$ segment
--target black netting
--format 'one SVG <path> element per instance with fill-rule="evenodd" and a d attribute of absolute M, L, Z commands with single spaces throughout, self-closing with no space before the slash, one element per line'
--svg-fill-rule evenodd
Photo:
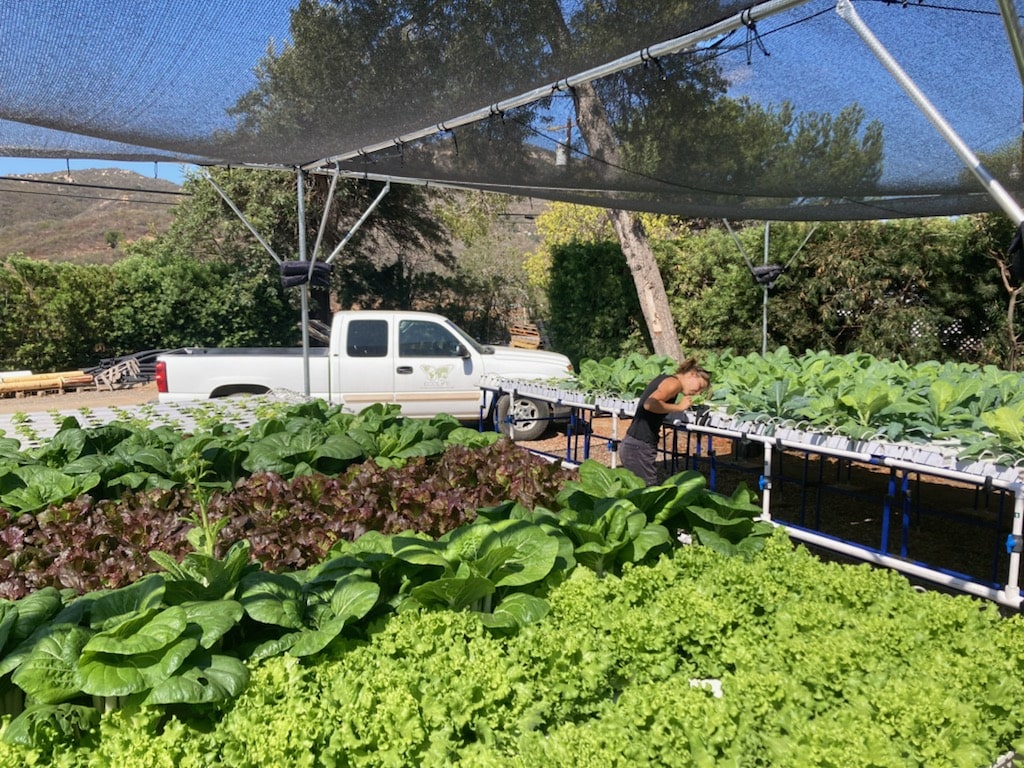
<path fill-rule="evenodd" d="M 5 44 L 0 54 L 0 155 L 181 161 L 202 164 L 337 167 L 344 172 L 695 216 L 771 219 L 861 219 L 997 210 L 991 197 L 829 1 L 813 0 L 772 16 L 764 6 L 712 34 L 695 35 L 682 52 L 663 52 L 657 44 L 704 30 L 749 6 L 738 3 L 582 0 L 346 0 L 238 0 L 114 1 L 21 0 L 0 5 Z M 997 4 L 986 0 L 896 3 L 856 0 L 856 11 L 931 102 L 1000 182 L 1016 194 L 1024 168 L 1021 83 Z M 546 87 L 639 52 L 637 59 L 578 86 Z"/>

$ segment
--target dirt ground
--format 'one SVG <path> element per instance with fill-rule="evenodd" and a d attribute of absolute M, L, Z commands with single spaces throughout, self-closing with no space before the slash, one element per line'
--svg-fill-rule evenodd
<path fill-rule="evenodd" d="M 778 452 L 772 468 L 771 517 L 882 551 L 900 558 L 950 570 L 984 583 L 1001 584 L 1006 580 L 1009 559 L 1004 546 L 1013 518 L 1013 498 L 1004 492 L 908 473 L 799 454 Z M 730 439 L 681 436 L 676 462 L 662 467 L 665 474 L 691 468 L 702 471 L 712 489 L 729 494 L 742 482 L 762 498 L 763 453 L 760 444 L 739 445 Z M 158 398 L 154 383 L 113 390 L 94 390 L 0 398 L 0 414 L 26 413 L 149 404 Z M 527 447 L 556 457 L 580 460 L 586 455 L 609 466 L 615 460 L 614 441 L 623 437 L 630 421 L 601 416 L 592 421 L 588 434 L 570 435 L 565 425 L 557 425 L 542 440 L 523 443 Z"/>
<path fill-rule="evenodd" d="M 9 395 L 0 398 L 0 414 L 5 414 L 43 412 L 51 410 L 75 410 L 81 408 L 95 408 L 107 406 L 121 406 L 142 405 L 156 400 L 158 396 L 155 383 L 152 382 L 114 390 L 104 389 L 81 389 L 73 392 L 57 393 L 27 394 L 20 396 Z"/>

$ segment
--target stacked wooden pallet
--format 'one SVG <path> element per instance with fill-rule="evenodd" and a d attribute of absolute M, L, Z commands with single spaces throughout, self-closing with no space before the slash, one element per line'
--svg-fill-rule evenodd
<path fill-rule="evenodd" d="M 13 396 L 18 397 L 30 394 L 38 394 L 46 392 L 64 392 L 95 386 L 94 376 L 79 370 L 48 373 L 7 376 L 0 379 L 0 396 Z"/>
<path fill-rule="evenodd" d="M 98 390 L 101 385 L 112 391 L 117 387 L 122 386 L 125 381 L 130 381 L 140 375 L 140 365 L 138 360 L 131 358 L 110 366 L 95 374 L 95 383 Z"/>
<path fill-rule="evenodd" d="M 536 349 L 541 348 L 542 342 L 538 328 L 535 324 L 529 323 L 519 323 L 510 326 L 510 333 L 511 339 L 510 346 L 514 347 Z"/>

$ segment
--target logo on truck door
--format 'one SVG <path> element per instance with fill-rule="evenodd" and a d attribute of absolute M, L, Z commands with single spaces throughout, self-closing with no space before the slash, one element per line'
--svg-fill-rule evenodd
<path fill-rule="evenodd" d="M 451 364 L 438 366 L 426 365 L 421 366 L 426 374 L 426 378 L 425 385 L 429 387 L 442 387 L 447 386 L 448 380 L 453 367 Z"/>

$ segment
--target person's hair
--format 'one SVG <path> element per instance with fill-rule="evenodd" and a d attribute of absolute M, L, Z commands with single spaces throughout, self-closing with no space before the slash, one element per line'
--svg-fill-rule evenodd
<path fill-rule="evenodd" d="M 700 365 L 696 358 L 692 357 L 682 361 L 676 371 L 676 375 L 680 375 L 688 373 L 693 373 L 699 376 L 705 380 L 710 387 L 710 373 Z"/>

